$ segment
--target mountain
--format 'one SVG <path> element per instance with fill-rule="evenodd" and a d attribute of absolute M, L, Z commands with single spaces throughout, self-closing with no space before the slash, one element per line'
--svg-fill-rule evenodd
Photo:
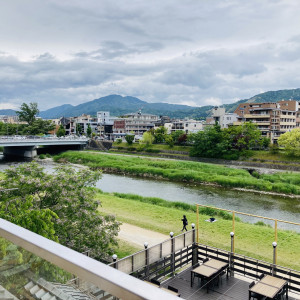
<path fill-rule="evenodd" d="M 240 103 L 254 103 L 273 102 L 277 102 L 281 100 L 288 100 L 290 99 L 295 100 L 299 100 L 300 102 L 300 88 L 295 89 L 285 90 L 271 91 L 265 92 L 254 96 L 248 99 L 240 100 L 237 102 L 230 104 L 225 104 L 224 107 L 225 107 L 227 112 L 232 112 L 237 108 Z"/>
<path fill-rule="evenodd" d="M 197 119 L 203 119 L 209 115 L 213 106 L 193 107 L 185 105 L 179 105 L 163 103 L 148 103 L 137 98 L 128 96 L 124 97 L 119 95 L 111 95 L 104 97 L 75 106 L 68 104 L 60 106 L 41 112 L 40 116 L 45 119 L 50 118 L 58 118 L 63 116 L 67 117 L 78 116 L 84 113 L 96 116 L 97 111 L 109 111 L 112 116 L 119 116 L 123 114 L 135 112 L 141 109 L 143 113 L 148 113 L 158 115 L 167 115 L 173 118 L 185 118 L 185 117 Z M 270 91 L 256 95 L 248 99 L 244 99 L 234 103 L 224 105 L 227 112 L 234 112 L 234 111 L 240 103 L 251 102 L 257 103 L 266 102 L 276 102 L 283 99 L 285 100 L 292 99 L 300 101 L 300 88 L 297 89 Z"/>
<path fill-rule="evenodd" d="M 3 115 L 12 116 L 16 115 L 15 111 L 11 109 L 2 109 L 4 110 L 0 110 L 0 115 Z"/>
<path fill-rule="evenodd" d="M 39 116 L 46 119 L 53 119 L 58 118 L 64 116 L 69 116 L 69 111 L 71 111 L 74 107 L 74 106 L 69 104 L 65 104 L 60 106 L 59 106 L 49 109 L 46 111 L 44 111 L 40 112 Z"/>
<path fill-rule="evenodd" d="M 128 113 L 135 112 L 141 109 L 143 113 L 148 113 L 158 115 L 167 115 L 171 117 L 184 117 L 189 115 L 195 108 L 190 106 L 183 105 L 179 105 L 163 103 L 149 103 L 141 100 L 137 98 L 128 96 L 124 97 L 119 95 L 111 95 L 104 97 L 75 106 L 69 105 L 64 105 L 47 110 L 40 113 L 41 118 L 51 118 L 78 116 L 84 113 L 92 115 L 96 115 L 97 111 L 109 111 L 112 116 L 119 116 Z"/>

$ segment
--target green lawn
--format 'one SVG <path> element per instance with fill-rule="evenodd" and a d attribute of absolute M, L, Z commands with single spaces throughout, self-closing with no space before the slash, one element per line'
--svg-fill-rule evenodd
<path fill-rule="evenodd" d="M 182 226 L 181 217 L 185 214 L 189 222 L 189 227 L 193 222 L 196 223 L 196 214 L 195 212 L 145 203 L 139 201 L 121 198 L 117 197 L 112 194 L 102 193 L 98 193 L 97 197 L 101 202 L 102 206 L 98 210 L 105 214 L 114 214 L 118 220 L 124 222 L 165 234 L 169 234 L 170 231 L 174 231 L 175 235 L 179 234 Z M 236 221 L 235 236 L 236 240 L 235 245 L 237 253 L 264 260 L 270 262 L 272 261 L 272 243 L 274 240 L 274 229 L 266 226 L 259 226 Z M 232 230 L 232 224 L 231 220 L 225 220 L 219 217 L 217 222 L 213 223 L 205 222 L 210 216 L 201 214 L 199 217 L 200 230 L 199 231 L 199 242 L 224 249 L 230 250 L 230 233 Z M 300 270 L 300 261 L 299 257 L 300 241 L 300 234 L 294 232 L 279 230 L 278 235 L 278 264 L 295 269 Z"/>
<path fill-rule="evenodd" d="M 235 169 L 218 165 L 196 162 L 173 160 L 168 160 L 150 159 L 146 157 L 134 157 L 118 155 L 107 155 L 99 153 L 95 153 L 79 151 L 69 151 L 54 157 L 54 161 L 69 161 L 73 163 L 85 164 L 93 169 L 100 169 L 111 172 L 123 173 L 146 177 L 163 178 L 175 181 L 182 181 L 198 183 L 212 183 L 227 187 L 234 187 L 254 189 L 257 190 L 300 195 L 300 173 L 282 172 L 270 175 L 260 175 L 256 173 L 252 175 L 244 169 Z"/>

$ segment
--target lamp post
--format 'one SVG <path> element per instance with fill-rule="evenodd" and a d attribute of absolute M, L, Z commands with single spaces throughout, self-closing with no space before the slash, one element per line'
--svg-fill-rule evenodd
<path fill-rule="evenodd" d="M 234 276 L 234 272 L 233 267 L 234 261 L 233 257 L 234 253 L 234 232 L 230 232 L 231 240 L 231 246 L 230 261 L 230 275 L 233 276 Z"/>
<path fill-rule="evenodd" d="M 147 249 L 148 247 L 148 242 L 145 242 L 144 244 L 144 248 Z"/>
<path fill-rule="evenodd" d="M 117 268 L 117 261 L 116 263 L 117 259 L 117 254 L 113 254 L 112 256 L 114 264 L 114 268 Z"/>
<path fill-rule="evenodd" d="M 174 246 L 175 239 L 172 237 L 174 237 L 174 233 L 172 232 L 170 232 L 171 244 L 171 267 L 172 275 L 174 275 L 175 267 L 175 244 Z"/>
<path fill-rule="evenodd" d="M 277 254 L 276 251 L 277 253 L 277 242 L 273 242 L 272 244 L 273 248 L 273 262 L 272 275 L 274 276 L 276 274 L 275 270 Z"/>

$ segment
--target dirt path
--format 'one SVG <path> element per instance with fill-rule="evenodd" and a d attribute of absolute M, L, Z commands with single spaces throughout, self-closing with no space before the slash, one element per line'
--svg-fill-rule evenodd
<path fill-rule="evenodd" d="M 169 236 L 156 232 L 146 229 L 141 228 L 130 224 L 124 223 L 121 225 L 121 229 L 119 233 L 118 238 L 125 241 L 135 245 L 142 249 L 144 248 L 144 242 L 148 242 L 149 246 L 152 246 L 161 242 L 169 238 Z"/>

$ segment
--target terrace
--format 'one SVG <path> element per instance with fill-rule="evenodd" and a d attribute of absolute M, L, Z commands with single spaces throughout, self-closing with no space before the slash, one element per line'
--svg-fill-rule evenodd
<path fill-rule="evenodd" d="M 149 248 L 145 242 L 145 249 L 134 254 L 119 260 L 115 259 L 110 265 L 106 265 L 91 258 L 42 237 L 7 221 L 0 219 L 0 238 L 2 253 L 2 259 L 0 265 L 0 299 L 40 299 L 45 300 L 74 299 L 174 299 L 177 295 L 184 299 L 249 299 L 249 284 L 254 281 L 256 288 L 262 287 L 267 289 L 273 295 L 266 299 L 275 299 L 277 292 L 273 283 L 257 283 L 269 279 L 287 283 L 289 299 L 300 299 L 300 272 L 271 263 L 241 255 L 234 252 L 234 233 L 231 234 L 231 252 L 216 248 L 197 242 L 197 229 L 193 226 L 192 230 L 177 236 L 170 235 L 170 239 Z M 285 291 L 284 286 L 279 289 Z M 274 255 L 276 249 L 274 244 Z"/>

